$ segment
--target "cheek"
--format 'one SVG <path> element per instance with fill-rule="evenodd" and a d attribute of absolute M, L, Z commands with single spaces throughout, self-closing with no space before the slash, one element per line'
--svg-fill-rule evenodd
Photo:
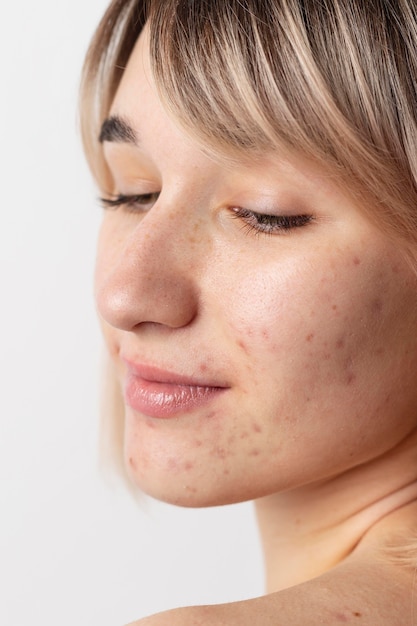
<path fill-rule="evenodd" d="M 376 445 L 386 445 L 387 433 L 395 430 L 398 410 L 404 417 L 404 424 L 397 429 L 396 437 L 411 425 L 409 408 L 415 401 L 412 378 L 417 364 L 417 350 L 414 329 L 415 289 L 400 280 L 388 263 L 365 262 L 357 255 L 347 264 L 334 260 L 325 267 L 311 266 L 310 271 L 297 274 L 292 271 L 270 274 L 260 282 L 255 273 L 234 293 L 235 313 L 230 325 L 242 363 L 242 383 L 253 411 L 261 411 L 266 417 L 271 438 L 282 432 L 302 442 L 311 441 L 317 446 L 315 436 L 326 431 L 339 445 L 341 428 L 348 444 L 351 436 L 351 448 L 359 435 L 368 442 L 374 438 Z"/>

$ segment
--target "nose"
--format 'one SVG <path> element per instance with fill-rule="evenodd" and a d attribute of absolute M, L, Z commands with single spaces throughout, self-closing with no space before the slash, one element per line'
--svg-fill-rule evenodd
<path fill-rule="evenodd" d="M 187 221 L 177 213 L 176 217 L 167 214 L 155 207 L 132 226 L 126 227 L 122 222 L 136 218 L 119 212 L 105 216 L 99 240 L 99 246 L 96 270 L 96 296 L 98 311 L 103 320 L 112 326 L 122 330 L 131 331 L 144 324 L 157 324 L 172 328 L 179 328 L 190 324 L 197 314 L 198 306 L 198 265 L 197 258 L 204 258 L 201 250 L 196 249 L 196 237 L 191 237 L 190 233 L 184 225 Z"/>

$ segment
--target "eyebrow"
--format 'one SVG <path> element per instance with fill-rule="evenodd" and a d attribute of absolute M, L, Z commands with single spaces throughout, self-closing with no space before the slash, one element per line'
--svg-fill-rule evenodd
<path fill-rule="evenodd" d="M 137 145 L 138 141 L 136 133 L 132 126 L 124 119 L 117 115 L 112 115 L 103 122 L 99 136 L 99 143 L 108 142 L 116 142 L 127 143 Z"/>

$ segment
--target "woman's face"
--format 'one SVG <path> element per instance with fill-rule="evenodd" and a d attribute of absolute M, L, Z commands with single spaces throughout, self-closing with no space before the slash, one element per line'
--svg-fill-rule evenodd
<path fill-rule="evenodd" d="M 152 80 L 145 37 L 141 37 L 129 62 L 111 110 L 114 122 L 105 124 L 102 135 L 105 153 L 114 181 L 113 195 L 142 196 L 105 212 L 99 242 L 96 278 L 97 302 L 108 347 L 116 365 L 125 401 L 125 452 L 128 469 L 140 488 L 156 497 L 179 504 L 197 506 L 251 499 L 333 476 L 390 450 L 415 428 L 417 349 L 417 281 L 396 247 L 366 219 L 360 207 L 317 168 L 303 160 L 267 155 L 260 160 L 229 166 L 208 157 L 165 113 Z"/>

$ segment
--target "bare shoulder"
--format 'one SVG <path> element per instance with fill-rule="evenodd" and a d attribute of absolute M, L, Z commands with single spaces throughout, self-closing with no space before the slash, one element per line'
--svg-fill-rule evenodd
<path fill-rule="evenodd" d="M 345 623 L 355 624 L 362 626 L 403 626 L 409 622 L 412 613 L 413 597 L 413 575 L 397 565 L 365 557 L 346 561 L 321 577 L 276 593 L 245 601 L 219 605 L 191 607 L 176 609 L 139 620 L 128 626 L 306 626 L 329 626 Z"/>

